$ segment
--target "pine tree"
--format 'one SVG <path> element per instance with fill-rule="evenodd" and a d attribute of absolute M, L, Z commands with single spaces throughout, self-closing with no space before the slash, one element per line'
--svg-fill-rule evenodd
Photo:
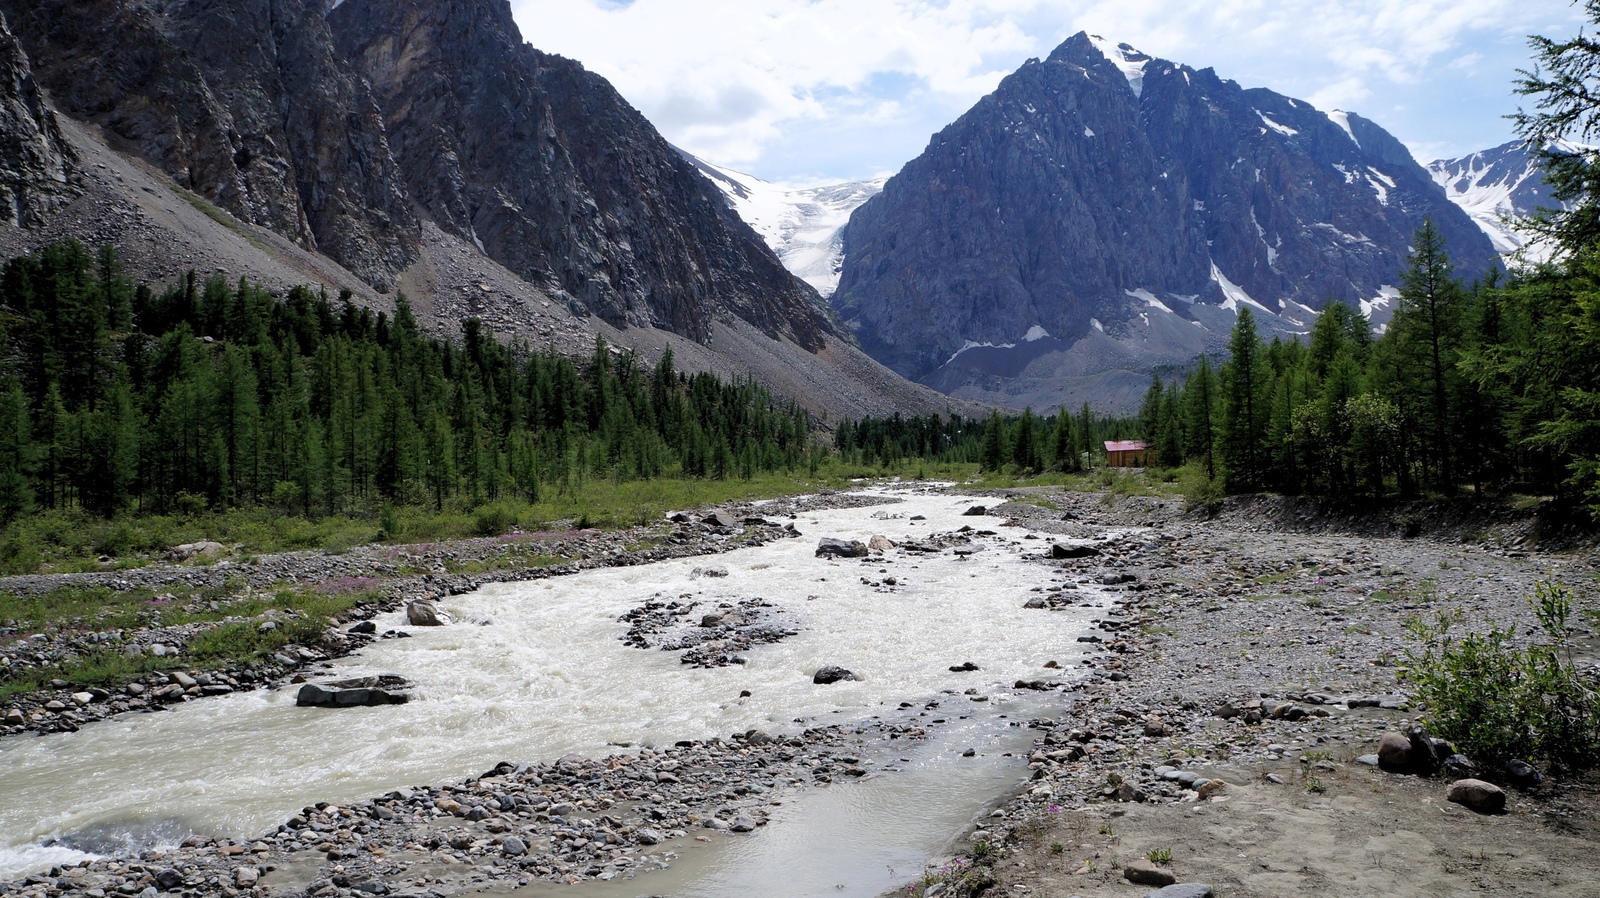
<path fill-rule="evenodd" d="M 1005 437 L 1005 427 L 997 412 L 992 412 L 985 427 L 982 446 L 981 469 L 985 471 L 997 471 L 1001 469 L 1008 454 Z"/>
<path fill-rule="evenodd" d="M 1097 457 L 1096 436 L 1096 430 L 1092 412 L 1089 405 L 1086 401 L 1081 407 L 1078 417 L 1077 431 L 1082 441 L 1085 464 L 1093 469 Z"/>
<path fill-rule="evenodd" d="M 1222 377 L 1223 443 L 1228 485 L 1233 490 L 1248 490 L 1260 488 L 1264 480 L 1268 385 L 1260 338 L 1257 333 L 1253 315 L 1248 307 L 1241 307 L 1229 343 L 1230 360 L 1224 365 Z"/>
<path fill-rule="evenodd" d="M 1058 471 L 1069 472 L 1080 470 L 1081 466 L 1079 451 L 1080 442 L 1074 432 L 1072 416 L 1063 408 L 1059 409 L 1055 418 L 1051 441 L 1054 464 Z"/>
<path fill-rule="evenodd" d="M 32 440 L 32 429 L 26 397 L 19 386 L 13 382 L 4 392 L 0 392 L 0 525 L 6 524 L 31 512 L 34 506 L 32 471 L 35 450 Z"/>
<path fill-rule="evenodd" d="M 1411 375 L 1400 385 L 1411 394 L 1411 407 L 1417 411 L 1426 410 L 1424 427 L 1432 445 L 1424 457 L 1435 461 L 1433 481 L 1438 488 L 1449 488 L 1455 486 L 1453 436 L 1450 395 L 1459 385 L 1456 366 L 1466 294 L 1453 276 L 1442 236 L 1428 218 L 1416 233 L 1407 269 L 1401 275 L 1400 299 L 1391 328 L 1396 345 L 1408 361 Z"/>
<path fill-rule="evenodd" d="M 1026 409 L 1019 419 L 1015 428 L 1015 435 L 1012 441 L 1012 461 L 1024 471 L 1034 471 L 1040 468 L 1040 452 L 1036 430 L 1037 421 L 1030 407 Z"/>
<path fill-rule="evenodd" d="M 1216 456 L 1217 440 L 1215 424 L 1218 402 L 1218 389 L 1216 376 L 1206 355 L 1202 355 L 1194 373 L 1187 383 L 1184 396 L 1188 437 L 1187 456 L 1201 461 L 1208 480 L 1215 480 L 1217 476 Z"/>
<path fill-rule="evenodd" d="M 1138 414 L 1139 432 L 1142 439 L 1154 444 L 1158 440 L 1161 410 L 1164 394 L 1164 387 L 1159 374 L 1154 374 L 1141 404 Z"/>

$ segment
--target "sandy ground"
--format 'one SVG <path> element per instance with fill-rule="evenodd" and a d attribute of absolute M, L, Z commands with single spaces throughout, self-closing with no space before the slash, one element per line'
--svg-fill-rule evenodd
<path fill-rule="evenodd" d="M 1282 896 L 1600 896 L 1600 780 L 1593 776 L 1549 780 L 1531 792 L 1509 791 L 1508 812 L 1486 817 L 1445 800 L 1449 778 L 1389 774 L 1355 759 L 1376 749 L 1377 736 L 1426 716 L 1411 705 L 1395 666 L 1403 660 L 1405 621 L 1451 608 L 1465 615 L 1472 627 L 1494 620 L 1532 624 L 1523 598 L 1536 580 L 1554 578 L 1574 589 L 1579 608 L 1596 608 L 1592 552 L 1525 553 L 1526 533 L 1516 525 L 1412 539 L 1326 532 L 1253 514 L 1196 522 L 1167 500 L 1109 500 L 1044 492 L 995 511 L 1040 528 L 1066 512 L 1080 523 L 1149 524 L 1145 535 L 1099 559 L 1056 563 L 1069 573 L 1126 572 L 1138 577 L 1106 669 L 1113 670 L 1040 745 L 1041 755 L 1076 742 L 1091 750 L 1082 760 L 1064 764 L 1036 754 L 1034 783 L 999 823 L 982 823 L 973 840 L 1003 844 L 989 895 L 1145 896 L 1156 887 L 1127 881 L 1124 867 L 1153 853 L 1171 855 L 1164 868 L 1181 883 L 1205 883 L 1223 898 Z M 1214 716 L 1219 704 L 1258 697 L 1319 715 L 1249 724 Z M 1226 783 L 1208 799 L 1162 782 L 1155 769 L 1165 764 Z M 1146 801 L 1121 801 L 1102 793 L 1115 776 L 1149 791 Z M 1596 639 L 1581 620 L 1574 634 L 1581 664 L 1593 664 Z M 1385 697 L 1390 707 L 1346 707 L 1357 696 Z M 1166 733 L 1145 726 L 1152 717 L 1162 720 Z"/>

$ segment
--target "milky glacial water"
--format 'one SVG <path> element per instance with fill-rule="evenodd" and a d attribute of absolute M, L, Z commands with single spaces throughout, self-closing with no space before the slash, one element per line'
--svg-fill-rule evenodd
<path fill-rule="evenodd" d="M 974 686 L 994 700 L 967 708 L 972 717 L 953 735 L 998 760 L 1005 738 L 1026 749 L 1011 721 L 1047 706 L 1051 698 L 1010 693 L 1014 680 L 1047 677 L 1046 660 L 1075 669 L 1088 646 L 1076 642 L 1098 607 L 1049 612 L 1022 608 L 1031 589 L 1051 583 L 1049 567 L 1023 559 L 1047 545 L 991 517 L 961 517 L 963 509 L 986 500 L 901 488 L 893 504 L 801 514 L 794 522 L 804 537 L 718 555 L 488 587 L 441 603 L 457 622 L 438 629 L 406 628 L 402 613 L 377 618 L 379 629 L 409 629 L 414 638 L 378 641 L 356 656 L 333 663 L 316 680 L 394 672 L 417 684 L 409 705 L 335 710 L 295 708 L 295 687 L 230 695 L 92 724 L 76 733 L 0 740 L 0 879 L 99 852 L 175 842 L 190 833 L 246 838 L 262 835 L 309 803 L 354 801 L 404 786 L 444 782 L 480 773 L 501 761 L 544 762 L 572 752 L 596 757 L 636 746 L 715 737 L 757 728 L 776 733 L 897 714 L 900 702 L 942 698 L 948 711 L 967 699 L 940 693 Z M 937 739 L 901 769 L 786 803 L 765 831 L 706 867 L 707 881 L 681 894 L 738 894 L 739 870 L 793 862 L 788 843 L 816 842 L 816 831 L 889 830 L 911 834 L 856 867 L 894 866 L 940 850 L 956 828 L 1023 772 L 1002 762 L 951 767 L 955 744 Z M 687 668 L 672 653 L 625 647 L 620 615 L 650 599 L 686 597 L 706 608 L 759 596 L 791 613 L 799 635 L 742 652 L 748 664 L 708 670 Z M 813 557 L 818 537 L 914 539 L 968 525 L 998 530 L 974 556 L 887 554 L 869 561 L 829 561 Z M 862 679 L 819 687 L 810 680 L 818 666 L 848 667 Z M 916 795 L 939 782 L 949 794 L 929 803 Z M 975 662 L 979 672 L 952 675 L 948 667 Z M 727 569 L 727 578 L 695 576 L 705 567 Z M 868 584 L 892 576 L 899 584 L 889 590 Z"/>

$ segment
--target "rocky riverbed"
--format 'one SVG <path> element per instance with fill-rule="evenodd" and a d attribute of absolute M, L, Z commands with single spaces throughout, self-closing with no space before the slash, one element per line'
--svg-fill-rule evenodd
<path fill-rule="evenodd" d="M 1185 512 L 1176 500 L 1045 491 L 1011 490 L 1011 501 L 972 517 L 970 528 L 885 547 L 861 565 L 863 582 L 888 595 L 897 585 L 876 560 L 1021 543 L 1038 574 L 1028 613 L 1048 617 L 1099 599 L 1097 634 L 1081 638 L 1096 653 L 1082 672 L 1054 662 L 1014 689 L 1061 696 L 1025 725 L 1036 736 L 1019 793 L 976 821 L 954 854 L 905 891 L 955 894 L 987 882 L 992 894 L 1142 895 L 1166 878 L 1211 885 L 1219 895 L 1451 895 L 1492 883 L 1495 894 L 1546 894 L 1595 884 L 1585 858 L 1597 831 L 1594 781 L 1553 781 L 1511 794 L 1508 814 L 1485 818 L 1445 801 L 1446 781 L 1385 773 L 1363 762 L 1385 732 L 1404 730 L 1418 715 L 1397 674 L 1411 617 L 1457 608 L 1474 628 L 1493 620 L 1531 623 L 1524 599 L 1536 580 L 1559 578 L 1592 609 L 1593 554 L 1536 552 L 1525 519 L 1408 537 L 1409 526 L 1318 533 L 1304 509 L 1230 507 L 1211 519 Z M 764 826 L 774 806 L 798 788 L 847 788 L 861 776 L 890 775 L 896 745 L 937 733 L 941 711 L 908 705 L 901 716 L 776 734 L 754 731 L 654 748 L 626 747 L 606 758 L 514 759 L 468 780 L 401 790 L 342 805 L 310 807 L 254 841 L 192 838 L 180 848 L 60 868 L 0 887 L 0 894 L 52 895 L 445 895 L 538 883 L 637 879 L 637 891 L 689 841 L 732 838 Z M 682 597 L 661 595 L 638 605 L 630 638 L 641 648 L 679 652 L 685 665 L 728 663 L 788 627 L 778 608 L 694 606 Z M 709 524 L 698 514 L 645 532 L 664 543 L 652 551 L 711 552 L 752 539 L 784 539 L 784 505 L 762 504 Z M 630 563 L 631 534 L 571 534 L 547 544 L 571 566 Z M 509 572 L 446 573 L 397 580 L 393 599 L 443 595 Z M 131 698 L 76 703 L 53 710 L 29 707 L 23 726 Z M 174 694 L 187 702 L 238 684 L 195 679 Z M 1594 633 L 1577 633 L 1585 664 L 1594 662 Z M 488 542 L 429 551 L 492 554 Z M 951 658 L 952 694 L 970 669 Z M 563 568 L 553 564 L 520 574 L 549 577 Z"/>
<path fill-rule="evenodd" d="M 545 579 L 590 570 L 714 554 L 799 536 L 790 519 L 815 508 L 857 507 L 886 501 L 844 493 L 829 494 L 743 504 L 689 514 L 684 512 L 657 524 L 622 531 L 564 530 L 425 544 L 361 546 L 345 553 L 293 552 L 254 558 L 219 556 L 202 565 L 162 564 L 127 571 L 0 577 L 0 593 L 35 597 L 63 587 L 101 587 L 115 591 L 148 590 L 155 595 L 147 612 L 156 622 L 162 609 L 222 611 L 263 591 L 288 586 L 336 592 L 375 592 L 380 599 L 357 607 L 308 645 L 290 645 L 263 661 L 212 670 L 180 667 L 105 688 L 78 689 L 59 679 L 47 689 L 0 702 L 0 738 L 31 732 L 72 732 L 88 722 L 130 712 L 158 711 L 171 704 L 248 689 L 277 687 L 300 676 L 307 666 L 350 654 L 373 639 L 406 635 L 353 633 L 348 625 L 410 602 L 432 600 L 472 592 L 487 584 Z M 294 618 L 271 609 L 263 614 L 175 626 L 101 629 L 91 620 L 70 621 L 52 629 L 25 631 L 14 622 L 0 621 L 0 670 L 51 669 L 65 661 L 106 650 L 166 658 L 182 666 L 190 640 L 218 626 L 245 621 L 259 627 L 277 627 Z M 190 608 L 179 607 L 171 590 L 180 588 L 220 597 L 192 599 Z"/>
<path fill-rule="evenodd" d="M 1450 611 L 1464 630 L 1482 631 L 1492 620 L 1534 633 L 1528 598 L 1539 580 L 1573 587 L 1580 608 L 1595 611 L 1597 558 L 1590 549 L 1530 553 L 1539 531 L 1532 515 L 1432 513 L 1432 529 L 1419 533 L 1412 515 L 1375 520 L 1325 512 L 1286 500 L 1238 499 L 1213 518 L 1197 518 L 1169 499 L 1100 497 L 1030 489 L 993 513 L 1038 531 L 1090 539 L 1106 524 L 1135 525 L 1120 538 L 1098 542 L 1094 556 L 1040 562 L 1050 608 L 1070 580 L 1126 578 L 1117 612 L 1101 622 L 1105 654 L 1094 682 L 1058 718 L 1039 720 L 1028 785 L 1014 801 L 974 827 L 968 852 L 930 870 L 929 894 L 988 888 L 990 894 L 1141 895 L 1176 882 L 1169 894 L 1242 896 L 1335 895 L 1586 894 L 1600 885 L 1588 851 L 1600 830 L 1600 785 L 1593 776 L 1512 789 L 1506 771 L 1477 772 L 1508 786 L 1509 812 L 1485 817 L 1447 800 L 1447 785 L 1472 771 L 1428 778 L 1385 772 L 1376 766 L 1380 737 L 1414 726 L 1419 714 L 1401 677 L 1409 621 Z M 1579 664 L 1598 674 L 1595 619 L 1574 620 Z"/>

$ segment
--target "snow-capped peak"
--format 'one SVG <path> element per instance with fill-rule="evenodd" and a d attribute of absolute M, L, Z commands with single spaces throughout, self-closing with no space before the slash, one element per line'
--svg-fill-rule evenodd
<path fill-rule="evenodd" d="M 1515 221 L 1542 207 L 1554 208 L 1561 205 L 1550 196 L 1537 160 L 1519 140 L 1453 160 L 1437 160 L 1426 167 L 1451 200 L 1461 207 L 1491 239 L 1497 250 L 1503 254 L 1519 252 L 1529 261 L 1548 259 L 1550 248 L 1527 246 L 1528 235 L 1516 228 Z M 1560 152 L 1592 152 L 1594 148 L 1561 140 L 1552 146 Z"/>
<path fill-rule="evenodd" d="M 816 187 L 795 188 L 778 185 L 747 174 L 711 164 L 680 150 L 680 152 L 723 192 L 731 208 L 763 238 L 789 271 L 814 287 L 826 298 L 837 289 L 843 258 L 842 230 L 853 211 L 882 190 L 886 178 Z"/>
<path fill-rule="evenodd" d="M 1104 37 L 1097 35 L 1088 35 L 1090 42 L 1107 60 L 1116 65 L 1127 79 L 1136 97 L 1142 96 L 1142 84 L 1145 67 L 1152 57 L 1139 51 L 1126 43 L 1113 43 Z"/>

